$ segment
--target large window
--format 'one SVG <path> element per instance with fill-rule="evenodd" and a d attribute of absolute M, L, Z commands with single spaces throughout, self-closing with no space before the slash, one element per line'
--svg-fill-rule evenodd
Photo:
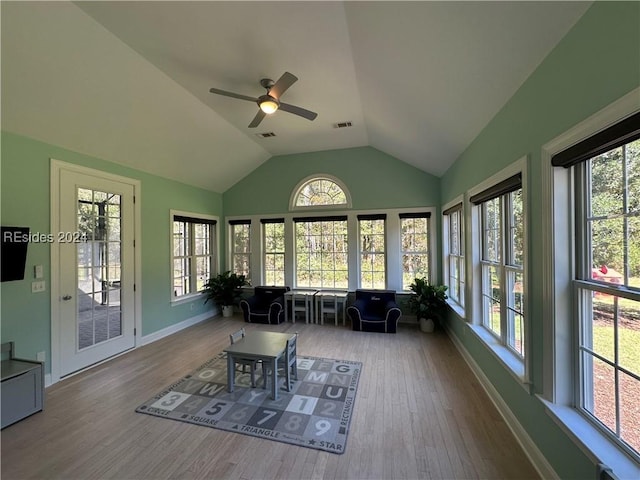
<path fill-rule="evenodd" d="M 349 273 L 348 266 L 348 249 L 347 216 L 333 216 L 331 217 L 316 217 L 294 218 L 295 226 L 296 271 L 295 276 L 295 286 L 300 287 L 329 288 L 348 288 Z"/>
<path fill-rule="evenodd" d="M 364 288 L 386 289 L 386 254 L 385 241 L 386 233 L 385 224 L 386 214 L 375 214 L 373 215 L 358 215 L 360 246 L 360 286 Z"/>
<path fill-rule="evenodd" d="M 276 219 L 262 219 L 261 222 L 263 226 L 263 243 L 264 265 L 264 283 L 267 285 L 285 285 L 285 229 L 284 218 Z"/>
<path fill-rule="evenodd" d="M 430 280 L 430 273 L 429 268 L 430 262 L 429 243 L 430 245 L 429 226 L 430 212 L 423 213 L 401 213 L 400 215 L 402 272 L 402 290 L 409 290 L 409 286 L 415 279 L 424 277 Z"/>
<path fill-rule="evenodd" d="M 445 254 L 444 262 L 445 282 L 448 287 L 448 298 L 464 309 L 465 299 L 465 275 L 464 234 L 462 203 L 458 203 L 443 211 L 444 250 Z"/>
<path fill-rule="evenodd" d="M 574 177 L 575 241 L 575 270 L 572 281 L 575 294 L 575 345 L 576 403 L 579 411 L 606 433 L 634 458 L 640 461 L 640 325 L 640 113 L 621 122 L 553 156 L 553 165 L 571 169 Z"/>
<path fill-rule="evenodd" d="M 174 214 L 172 221 L 172 260 L 173 282 L 173 298 L 178 299 L 201 291 L 205 283 L 212 276 L 214 265 L 214 238 L 216 221 L 212 219 L 193 216 L 187 216 Z"/>
<path fill-rule="evenodd" d="M 432 207 L 421 207 L 351 211 L 350 193 L 339 179 L 326 174 L 318 174 L 301 180 L 293 190 L 290 199 L 290 211 L 282 214 L 274 213 L 272 218 L 255 215 L 245 215 L 228 219 L 229 237 L 227 248 L 229 263 L 240 273 L 253 272 L 253 285 L 288 285 L 294 288 L 354 290 L 358 288 L 392 289 L 398 291 L 407 290 L 415 277 L 426 277 L 433 282 L 437 277 L 432 258 L 437 248 L 437 240 L 432 235 L 430 218 L 436 209 Z M 261 228 L 249 228 L 259 223 Z"/>
<path fill-rule="evenodd" d="M 471 197 L 471 202 L 479 209 L 480 229 L 480 262 L 481 318 L 482 324 L 503 345 L 518 356 L 524 359 L 525 351 L 524 299 L 524 254 L 523 249 L 524 229 L 522 189 L 521 175 L 517 174 Z"/>
<path fill-rule="evenodd" d="M 232 260 L 232 266 L 231 270 L 238 275 L 244 275 L 248 283 L 251 284 L 251 270 L 250 266 L 251 256 L 251 220 L 230 220 L 229 224 L 231 228 L 231 240 L 232 250 L 231 254 Z"/>

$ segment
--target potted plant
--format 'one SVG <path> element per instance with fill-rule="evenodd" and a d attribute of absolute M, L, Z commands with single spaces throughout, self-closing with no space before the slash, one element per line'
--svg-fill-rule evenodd
<path fill-rule="evenodd" d="M 230 271 L 226 271 L 211 278 L 205 283 L 203 292 L 206 296 L 205 305 L 210 299 L 221 307 L 224 318 L 233 315 L 233 306 L 235 302 L 242 294 L 241 287 L 248 285 L 244 275 L 238 275 Z"/>
<path fill-rule="evenodd" d="M 430 285 L 426 278 L 415 278 L 413 283 L 409 287 L 413 293 L 409 300 L 409 305 L 412 311 L 416 313 L 422 332 L 433 332 L 435 325 L 435 320 L 441 321 L 446 310 L 446 299 L 448 298 L 446 294 L 447 286 L 443 285 Z"/>

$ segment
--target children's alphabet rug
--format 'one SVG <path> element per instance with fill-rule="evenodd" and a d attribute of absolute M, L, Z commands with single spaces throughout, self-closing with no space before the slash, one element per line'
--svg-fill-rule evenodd
<path fill-rule="evenodd" d="M 236 372 L 234 393 L 227 392 L 227 365 L 226 354 L 221 353 L 188 375 L 161 392 L 137 408 L 137 412 L 293 444 L 340 454 L 344 452 L 362 365 L 361 362 L 302 356 L 297 357 L 298 380 L 294 381 L 290 393 L 285 390 L 283 376 L 279 374 L 280 386 L 276 402 L 271 397 L 271 388 L 264 389 L 260 379 L 256 388 L 251 388 L 249 373 Z"/>

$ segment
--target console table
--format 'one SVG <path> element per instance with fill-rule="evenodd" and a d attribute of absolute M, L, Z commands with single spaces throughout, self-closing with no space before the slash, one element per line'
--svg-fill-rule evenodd
<path fill-rule="evenodd" d="M 8 342 L 1 345 L 2 358 L 1 365 L 1 428 L 4 428 L 24 418 L 42 410 L 44 405 L 44 362 L 14 358 L 14 342 Z"/>

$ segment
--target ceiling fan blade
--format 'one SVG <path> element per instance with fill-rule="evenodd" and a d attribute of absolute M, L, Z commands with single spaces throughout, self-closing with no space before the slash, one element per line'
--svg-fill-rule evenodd
<path fill-rule="evenodd" d="M 289 104 L 283 103 L 281 101 L 279 109 L 302 117 L 312 121 L 317 117 L 317 113 L 310 111 L 300 107 Z"/>
<path fill-rule="evenodd" d="M 264 118 L 266 115 L 266 113 L 259 109 L 258 112 L 252 121 L 248 126 L 248 128 L 254 128 L 258 126 Z"/>
<path fill-rule="evenodd" d="M 251 97 L 244 95 L 214 88 L 210 88 L 210 93 L 212 93 L 230 97 L 249 101 L 257 102 L 258 99 L 254 97 Z"/>
<path fill-rule="evenodd" d="M 296 76 L 286 71 L 274 84 L 269 91 L 269 94 L 277 99 L 292 85 L 299 79 Z"/>

